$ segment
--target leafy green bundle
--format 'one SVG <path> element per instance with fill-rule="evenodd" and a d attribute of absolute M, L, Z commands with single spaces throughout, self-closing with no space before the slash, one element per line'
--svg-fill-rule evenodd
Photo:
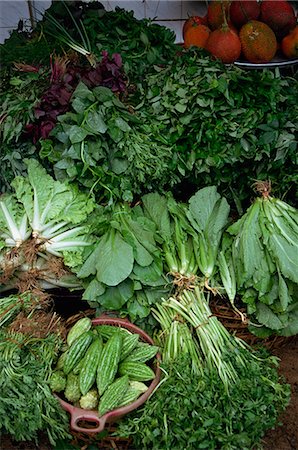
<path fill-rule="evenodd" d="M 27 160 L 27 177 L 16 177 L 12 183 L 15 193 L 3 195 L 0 200 L 0 223 L 1 227 L 0 242 L 0 260 L 1 290 L 18 287 L 22 291 L 36 286 L 49 287 L 62 286 L 74 288 L 81 286 L 76 277 L 68 271 L 64 265 L 74 268 L 82 263 L 84 249 L 90 245 L 89 226 L 85 223 L 88 216 L 94 209 L 94 202 L 71 185 L 54 180 L 36 160 Z"/>
<path fill-rule="evenodd" d="M 97 214 L 97 226 L 93 229 L 98 238 L 91 248 L 91 252 L 76 275 L 81 279 L 86 289 L 83 295 L 83 299 L 88 300 L 91 306 L 97 306 L 101 310 L 118 310 L 129 315 L 134 322 L 137 318 L 143 318 L 149 315 L 151 306 L 170 290 L 167 286 L 168 280 L 164 274 L 163 265 L 160 252 L 155 240 L 155 227 L 153 222 L 145 217 L 139 206 L 132 208 L 127 204 L 118 204 L 107 207 L 101 207 L 101 216 Z"/>
<path fill-rule="evenodd" d="M 34 118 L 34 108 L 37 104 L 45 87 L 47 79 L 45 75 L 46 70 L 22 73 L 22 65 L 20 65 L 20 71 L 9 78 L 7 85 L 3 84 L 0 89 L 0 101 L 2 105 L 0 127 L 1 148 L 0 163 L 0 192 L 10 191 L 10 183 L 16 175 L 24 175 L 26 172 L 25 158 L 33 157 L 35 152 L 35 147 L 30 141 L 24 132 L 26 127 Z"/>
<path fill-rule="evenodd" d="M 133 11 L 127 11 L 117 6 L 114 11 L 99 11 L 91 8 L 85 12 L 82 17 L 82 23 L 85 29 L 89 39 L 91 49 L 94 54 L 100 55 L 102 50 L 107 50 L 110 54 L 119 53 L 123 56 L 124 68 L 126 73 L 132 83 L 141 81 L 143 76 L 152 70 L 155 65 L 166 64 L 170 57 L 174 56 L 177 50 L 175 43 L 175 35 L 174 31 L 153 22 L 149 19 L 135 19 Z"/>
<path fill-rule="evenodd" d="M 231 276 L 243 301 L 247 304 L 247 311 L 252 322 L 251 331 L 265 338 L 273 332 L 285 336 L 293 335 L 298 333 L 298 211 L 283 201 L 270 196 L 268 187 L 266 183 L 259 183 L 259 187 L 263 192 L 263 196 L 255 200 L 242 217 L 228 228 L 224 239 L 222 257 L 219 263 L 227 263 L 226 269 Z M 235 290 L 229 298 L 233 301 L 235 294 Z M 225 278 L 222 279 L 225 285 Z"/>
<path fill-rule="evenodd" d="M 70 179 L 75 180 L 86 189 L 94 191 L 100 200 L 120 199 L 132 202 L 134 195 L 171 186 L 177 181 L 172 171 L 173 160 L 171 148 L 158 133 L 155 126 L 140 120 L 136 114 L 131 114 L 128 109 L 110 89 L 103 87 L 97 87 L 91 91 L 81 82 L 74 93 L 72 99 L 72 110 L 59 118 L 59 123 L 51 134 L 51 139 L 41 141 L 42 148 L 41 156 L 47 158 L 54 166 L 55 173 L 60 180 Z"/>
<path fill-rule="evenodd" d="M 69 427 L 69 422 L 67 414 L 61 407 L 58 401 L 53 395 L 48 383 L 51 372 L 51 367 L 62 344 L 61 338 L 53 333 L 44 338 L 29 337 L 23 334 L 9 331 L 2 328 L 0 335 L 0 398 L 1 432 L 8 433 L 17 441 L 29 441 L 33 440 L 38 444 L 38 431 L 46 431 L 52 446 L 59 439 L 67 439 L 71 437 L 68 431 Z"/>
<path fill-rule="evenodd" d="M 169 192 L 165 197 L 157 193 L 151 193 L 142 197 L 142 202 L 145 215 L 155 222 L 159 241 L 163 250 L 163 257 L 166 263 L 167 270 L 174 276 L 191 277 L 198 274 L 204 277 L 206 281 L 213 280 L 216 269 L 217 256 L 224 228 L 228 224 L 229 206 L 225 198 L 221 197 L 215 186 L 209 186 L 197 191 L 189 200 L 188 204 L 178 203 Z"/>
<path fill-rule="evenodd" d="M 158 123 L 160 131 L 174 147 L 177 163 L 176 172 L 184 175 L 196 188 L 214 184 L 230 200 L 234 199 L 241 214 L 241 200 L 249 200 L 248 193 L 252 182 L 256 179 L 271 179 L 282 194 L 286 193 L 293 203 L 297 198 L 297 142 L 295 136 L 297 132 L 297 82 L 290 78 L 281 78 L 279 74 L 269 70 L 261 72 L 242 70 L 233 66 L 226 67 L 218 61 L 213 61 L 198 50 L 183 51 L 163 68 L 158 67 L 155 74 L 149 74 L 144 80 L 140 91 L 138 112 L 145 117 L 149 117 L 153 124 Z"/>

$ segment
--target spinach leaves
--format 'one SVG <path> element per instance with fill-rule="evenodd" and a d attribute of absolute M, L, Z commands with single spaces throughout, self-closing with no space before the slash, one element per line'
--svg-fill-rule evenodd
<path fill-rule="evenodd" d="M 59 123 L 51 134 L 51 139 L 42 141 L 41 157 L 46 157 L 53 163 L 55 172 L 58 178 L 63 180 L 67 179 L 76 180 L 84 187 L 95 192 L 100 200 L 105 201 L 119 198 L 126 201 L 132 201 L 135 194 L 140 194 L 145 191 L 156 189 L 162 189 L 167 185 L 172 186 L 177 178 L 171 169 L 174 164 L 171 148 L 163 138 L 158 133 L 155 126 L 141 119 L 135 114 L 130 113 L 128 109 L 110 89 L 100 86 L 90 91 L 85 84 L 80 82 L 72 98 L 72 110 L 59 117 Z"/>

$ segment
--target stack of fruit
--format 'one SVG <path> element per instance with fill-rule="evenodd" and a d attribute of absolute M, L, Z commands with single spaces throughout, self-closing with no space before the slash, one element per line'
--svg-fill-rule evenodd
<path fill-rule="evenodd" d="M 226 63 L 232 63 L 241 57 L 252 63 L 266 63 L 272 60 L 276 55 L 277 51 L 281 51 L 283 56 L 290 59 L 298 56 L 298 28 L 294 8 L 287 0 L 212 0 L 208 5 L 206 17 L 195 16 L 188 18 L 184 24 L 183 31 L 184 47 L 195 46 L 206 49 L 215 57 Z"/>

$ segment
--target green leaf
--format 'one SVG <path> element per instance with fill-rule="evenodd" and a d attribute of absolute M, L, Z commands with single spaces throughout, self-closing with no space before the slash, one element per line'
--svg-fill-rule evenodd
<path fill-rule="evenodd" d="M 83 100 L 86 99 L 87 99 L 94 102 L 95 98 L 93 94 L 83 82 L 80 82 L 77 86 L 73 94 L 72 99 L 76 99 L 79 98 Z"/>
<path fill-rule="evenodd" d="M 165 240 L 170 239 L 172 234 L 171 230 L 170 219 L 167 207 L 167 198 L 157 193 L 151 193 L 142 197 L 142 200 L 144 207 L 145 212 L 149 217 L 156 225 L 158 230 L 161 234 Z"/>
<path fill-rule="evenodd" d="M 116 286 L 126 279 L 130 274 L 132 272 L 134 260 L 133 251 L 132 247 L 123 240 L 119 232 L 110 229 L 101 239 L 96 248 L 96 258 L 95 265 L 97 273 L 97 279 L 103 283 L 107 284 L 109 286 Z"/>
<path fill-rule="evenodd" d="M 156 261 L 152 261 L 154 262 L 149 266 L 145 267 L 135 264 L 133 270 L 133 278 L 140 281 L 142 284 L 150 286 L 161 286 L 166 284 L 166 280 L 162 276 L 163 273 L 162 268 L 162 264 Z"/>
<path fill-rule="evenodd" d="M 140 35 L 140 39 L 142 43 L 146 46 L 150 45 L 149 44 L 149 40 L 147 34 L 146 34 L 143 32 L 141 32 Z"/>
<path fill-rule="evenodd" d="M 130 279 L 124 281 L 117 286 L 113 287 L 109 287 L 105 290 L 104 294 L 99 297 L 98 300 L 102 306 L 110 310 L 118 310 L 122 308 L 134 294 L 133 283 Z"/>
<path fill-rule="evenodd" d="M 96 111 L 90 111 L 88 114 L 85 127 L 87 128 L 87 130 L 93 133 L 98 134 L 104 134 L 107 130 L 108 128 L 105 122 L 104 122 L 102 114 Z"/>
<path fill-rule="evenodd" d="M 83 294 L 82 298 L 83 300 L 92 301 L 92 302 L 97 300 L 100 296 L 104 294 L 105 290 L 105 289 L 104 285 L 94 278 L 88 285 Z"/>
<path fill-rule="evenodd" d="M 196 228 L 198 231 L 202 231 L 206 230 L 212 213 L 217 201 L 221 198 L 217 190 L 216 186 L 210 186 L 199 190 L 196 194 L 191 197 L 189 201 L 189 210 L 193 219 L 195 219 Z"/>
<path fill-rule="evenodd" d="M 282 329 L 284 325 L 278 317 L 268 306 L 264 304 L 259 302 L 256 306 L 257 307 L 256 316 L 259 322 L 269 328 L 273 330 L 278 330 Z"/>
<path fill-rule="evenodd" d="M 288 288 L 286 282 L 280 274 L 278 274 L 279 280 L 279 297 L 283 312 L 284 310 L 285 312 L 287 308 L 289 303 L 291 303 L 291 298 L 289 294 Z"/>
<path fill-rule="evenodd" d="M 182 103 L 177 103 L 175 106 L 175 108 L 178 112 L 183 113 L 187 110 L 187 105 Z"/>
<path fill-rule="evenodd" d="M 88 134 L 88 132 L 82 128 L 76 125 L 74 125 L 69 128 L 69 138 L 72 144 L 78 143 L 83 141 L 86 137 Z"/>
<path fill-rule="evenodd" d="M 115 120 L 115 124 L 118 126 L 121 131 L 126 132 L 131 130 L 131 128 L 127 122 L 120 117 L 119 117 Z"/>

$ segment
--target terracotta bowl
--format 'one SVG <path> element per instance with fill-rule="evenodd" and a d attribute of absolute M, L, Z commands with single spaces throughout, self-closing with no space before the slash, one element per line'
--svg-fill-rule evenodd
<path fill-rule="evenodd" d="M 141 395 L 137 400 L 125 406 L 113 410 L 99 417 L 97 410 L 86 410 L 75 406 L 67 402 L 55 394 L 61 405 L 70 415 L 70 428 L 74 431 L 89 434 L 94 434 L 102 432 L 107 425 L 117 421 L 123 416 L 136 409 L 145 402 L 159 383 L 161 371 L 159 366 L 160 354 L 156 354 L 156 359 L 157 361 L 152 368 L 155 372 L 155 378 L 153 379 L 146 392 Z M 150 336 L 149 336 L 142 330 L 132 323 L 125 319 L 112 318 L 107 316 L 102 316 L 92 320 L 93 325 L 103 325 L 103 324 L 121 327 L 125 328 L 133 333 L 139 334 L 142 341 L 153 345 L 154 343 Z"/>

